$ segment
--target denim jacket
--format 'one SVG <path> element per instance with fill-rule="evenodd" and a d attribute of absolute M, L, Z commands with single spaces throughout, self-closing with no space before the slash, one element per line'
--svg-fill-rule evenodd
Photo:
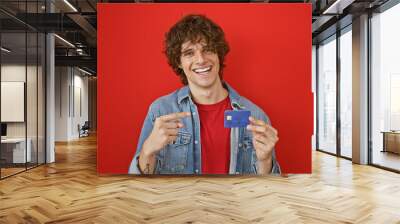
<path fill-rule="evenodd" d="M 184 86 L 170 94 L 159 98 L 151 104 L 143 125 L 139 139 L 136 152 L 129 167 L 129 173 L 134 174 L 140 174 L 137 162 L 137 158 L 144 142 L 151 133 L 155 119 L 160 116 L 172 113 L 181 112 L 191 112 L 192 116 L 187 117 L 182 119 L 184 127 L 179 130 L 176 142 L 166 145 L 156 156 L 155 174 L 201 174 L 201 153 L 200 122 L 196 105 L 193 101 L 190 95 L 190 91 L 188 86 Z M 229 174 L 257 174 L 258 167 L 257 164 L 257 157 L 252 142 L 252 133 L 245 128 L 231 128 L 230 141 L 231 150 L 230 155 L 230 163 Z M 269 118 L 260 108 L 247 99 L 241 96 L 227 84 L 224 82 L 224 87 L 228 90 L 231 103 L 233 110 L 240 110 L 245 109 L 251 111 L 251 116 L 270 124 Z M 280 174 L 280 167 L 276 159 L 275 150 L 273 150 L 272 157 L 272 174 Z"/>

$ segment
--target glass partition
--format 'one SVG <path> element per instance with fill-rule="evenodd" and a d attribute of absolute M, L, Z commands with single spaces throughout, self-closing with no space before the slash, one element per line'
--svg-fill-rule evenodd
<path fill-rule="evenodd" d="M 0 177 L 1 179 L 39 165 L 45 163 L 45 60 L 46 56 L 45 47 L 45 35 L 35 28 L 16 18 L 22 18 L 27 13 L 44 13 L 44 1 L 0 1 L 0 7 L 6 11 L 0 11 L 0 44 L 1 48 L 0 65 L 1 69 L 0 78 L 1 83 L 0 87 L 1 99 L 0 111 L 1 131 L 0 158 Z"/>
<path fill-rule="evenodd" d="M 26 32 L 3 33 L 1 35 L 1 45 L 2 49 L 1 56 L 1 104 L 0 108 L 1 112 L 1 121 L 3 128 L 1 143 L 1 175 L 4 177 L 20 172 L 26 169 L 26 162 L 31 162 L 31 152 L 26 140 L 26 92 L 27 88 L 26 81 L 27 69 L 26 62 L 27 58 L 26 45 Z"/>
<path fill-rule="evenodd" d="M 36 32 L 28 32 L 27 35 L 27 53 L 28 51 L 27 60 L 27 97 L 26 101 L 27 105 L 26 109 L 27 111 L 27 139 L 28 147 L 27 149 L 31 151 L 31 159 L 27 164 L 28 168 L 32 167 L 37 165 L 37 159 L 38 155 L 37 151 L 38 147 L 37 140 L 38 124 L 37 126 L 38 118 L 38 104 L 37 100 L 38 96 L 38 90 L 37 86 L 38 82 L 38 65 L 37 67 L 38 59 L 38 50 L 37 48 L 38 36 Z"/>

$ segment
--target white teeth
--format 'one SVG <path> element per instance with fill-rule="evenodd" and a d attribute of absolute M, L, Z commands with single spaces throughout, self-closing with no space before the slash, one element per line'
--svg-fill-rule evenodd
<path fill-rule="evenodd" d="M 199 73 L 207 72 L 211 70 L 211 66 L 208 67 L 196 69 L 193 70 L 194 72 Z"/>

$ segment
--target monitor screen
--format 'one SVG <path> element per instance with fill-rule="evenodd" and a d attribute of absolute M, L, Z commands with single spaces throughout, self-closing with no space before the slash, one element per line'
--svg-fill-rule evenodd
<path fill-rule="evenodd" d="M 1 136 L 7 136 L 7 124 L 3 123 L 1 125 Z"/>

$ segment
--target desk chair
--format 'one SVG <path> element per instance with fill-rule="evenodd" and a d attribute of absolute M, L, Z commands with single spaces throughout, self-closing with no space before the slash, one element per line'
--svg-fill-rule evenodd
<path fill-rule="evenodd" d="M 78 125 L 79 138 L 82 137 L 87 137 L 89 134 L 90 124 L 89 126 L 89 121 L 85 121 L 84 125 L 81 128 L 79 124 Z"/>

